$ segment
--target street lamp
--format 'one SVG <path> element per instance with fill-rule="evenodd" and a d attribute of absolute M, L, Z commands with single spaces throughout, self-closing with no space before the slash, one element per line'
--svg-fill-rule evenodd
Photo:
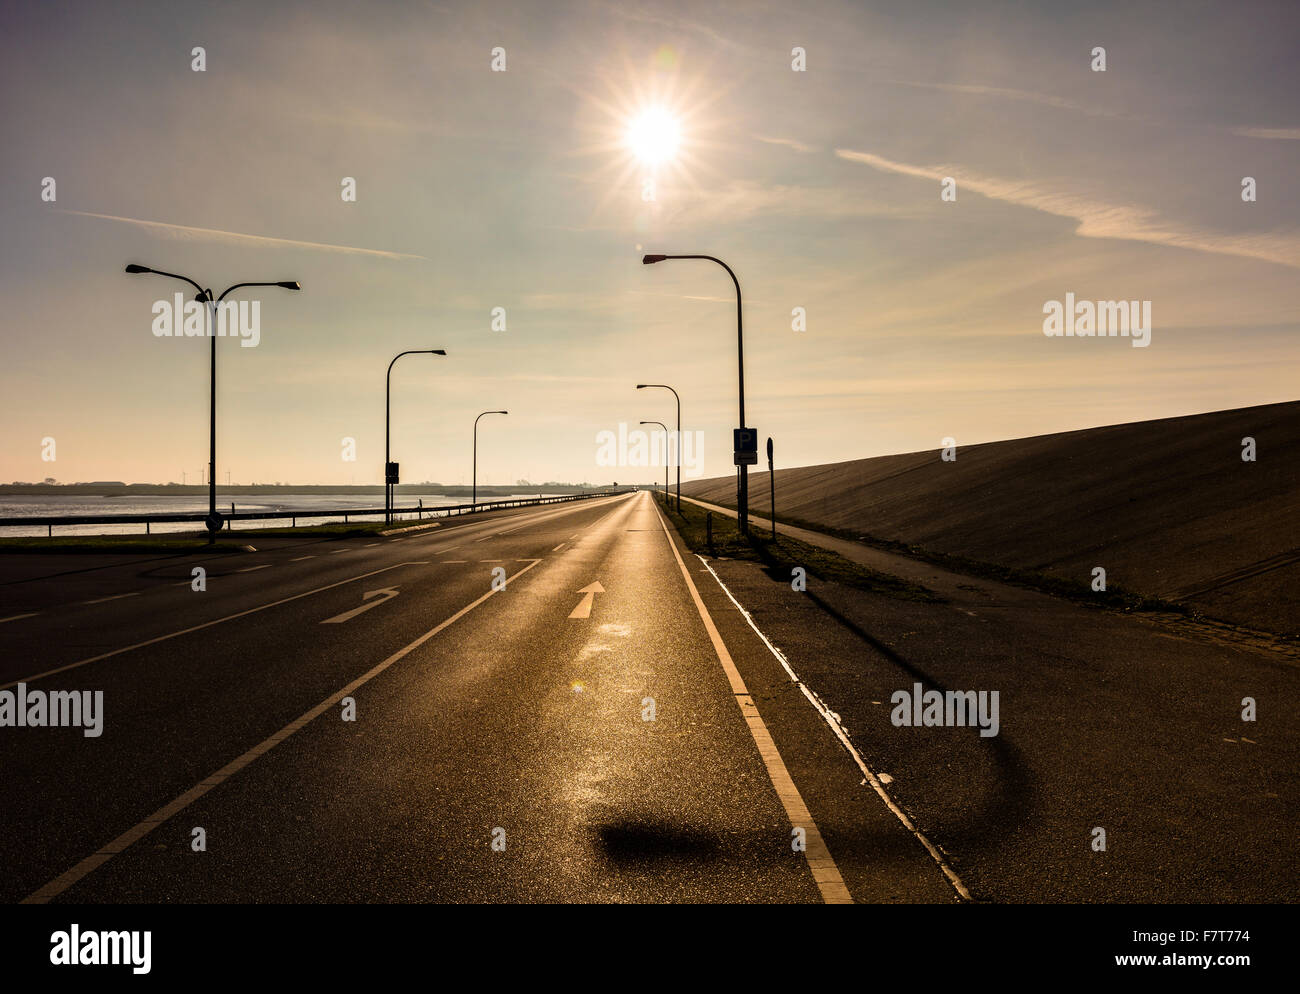
<path fill-rule="evenodd" d="M 664 448 L 665 460 L 665 502 L 667 502 L 668 496 L 668 481 L 669 477 L 668 470 L 668 447 L 667 443 L 668 429 L 662 422 L 642 420 L 640 424 L 651 424 L 660 426 L 663 430 L 665 435 L 665 444 Z"/>
<path fill-rule="evenodd" d="M 724 268 L 731 277 L 735 286 L 737 298 L 738 373 L 738 388 L 740 428 L 745 430 L 743 345 L 742 302 L 740 285 L 736 276 L 729 266 L 718 258 L 707 255 L 681 255 L 645 254 L 642 263 L 648 265 L 672 259 L 702 259 L 714 262 Z M 748 535 L 748 493 L 747 464 L 742 463 L 738 465 L 738 525 L 741 533 Z"/>
<path fill-rule="evenodd" d="M 486 411 L 479 414 L 476 418 L 474 423 L 473 442 L 473 464 L 472 487 L 472 504 L 471 508 L 472 514 L 476 509 L 477 436 L 477 428 L 479 419 L 485 415 L 494 414 L 508 415 L 508 411 L 502 410 L 500 411 Z"/>
<path fill-rule="evenodd" d="M 211 322 L 209 330 L 211 342 L 210 383 L 210 457 L 208 473 L 209 485 L 209 512 L 205 523 L 210 535 L 210 541 L 215 541 L 215 535 L 222 529 L 223 519 L 216 509 L 215 481 L 216 477 L 216 336 L 217 306 L 231 291 L 245 287 L 266 287 L 273 286 L 296 291 L 302 289 L 297 281 L 250 282 L 238 283 L 229 287 L 214 299 L 211 289 L 204 290 L 198 283 L 186 276 L 162 271 L 136 264 L 129 264 L 124 268 L 127 274 L 153 274 L 185 281 L 197 290 L 196 302 L 207 303 Z"/>
<path fill-rule="evenodd" d="M 682 448 L 680 398 L 675 389 L 665 384 L 638 384 L 636 388 L 641 389 L 649 387 L 670 389 L 676 399 L 677 415 L 677 447 L 676 498 L 677 512 L 681 514 L 680 497 L 680 482 L 682 458 Z"/>
<path fill-rule="evenodd" d="M 403 356 L 409 354 L 427 354 L 445 356 L 446 352 L 442 348 L 432 350 L 409 350 L 399 353 L 390 361 L 386 375 L 385 453 L 385 523 L 391 525 L 394 488 L 397 481 L 390 458 L 390 417 L 391 371 L 394 363 Z"/>

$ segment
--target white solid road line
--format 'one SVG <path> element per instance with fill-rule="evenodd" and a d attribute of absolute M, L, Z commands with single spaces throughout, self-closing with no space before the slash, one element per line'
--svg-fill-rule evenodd
<path fill-rule="evenodd" d="M 411 565 L 427 565 L 429 561 L 413 561 L 396 564 L 323 586 L 230 615 L 110 651 L 1 685 L 0 691 L 15 686 L 21 682 L 28 683 L 128 652 L 265 610 L 394 569 Z"/>
<path fill-rule="evenodd" d="M 887 807 L 927 850 L 962 899 L 968 901 L 972 900 L 970 893 L 944 856 L 912 822 L 887 793 L 881 780 L 868 766 L 853 744 L 838 718 L 806 684 L 797 675 L 785 656 L 758 627 L 749 613 L 737 600 L 705 559 L 697 554 L 699 559 L 737 609 L 824 720 L 858 766 L 865 778 Z"/>
<path fill-rule="evenodd" d="M 262 569 L 269 568 L 274 564 L 261 564 L 240 569 L 235 571 L 237 573 L 244 573 L 261 570 Z"/>
<path fill-rule="evenodd" d="M 499 590 L 490 590 L 335 693 L 166 805 L 24 899 L 22 904 L 43 904 L 55 897 L 219 785 L 262 756 L 323 713 L 494 595 Z M 538 558 L 506 580 L 512 582 L 542 561 Z"/>
<path fill-rule="evenodd" d="M 11 621 L 20 620 L 26 618 L 37 616 L 39 612 L 28 613 L 20 614 L 0 619 L 0 624 Z"/>
<path fill-rule="evenodd" d="M 765 724 L 678 551 L 662 514 L 652 499 L 652 505 L 660 521 L 661 527 L 724 671 L 765 766 L 770 780 L 794 829 L 803 829 L 805 838 L 805 857 L 824 902 L 830 904 L 852 904 L 853 900 L 812 816 L 793 781 Z"/>
<path fill-rule="evenodd" d="M 139 595 L 140 591 L 133 592 L 110 596 L 81 602 L 82 604 L 87 605 L 98 604 Z"/>

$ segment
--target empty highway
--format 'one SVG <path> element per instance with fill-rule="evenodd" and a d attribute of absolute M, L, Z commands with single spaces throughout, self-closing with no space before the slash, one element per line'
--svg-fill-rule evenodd
<path fill-rule="evenodd" d="M 449 519 L 438 528 L 384 538 L 249 537 L 257 551 L 216 556 L 5 556 L 1 562 L 0 682 L 8 692 L 103 691 L 102 728 L 0 728 L 5 902 L 369 902 L 924 902 L 1074 900 L 1193 900 L 1231 883 L 1231 899 L 1279 899 L 1296 866 L 1285 840 L 1294 812 L 1295 719 L 1274 707 L 1296 689 L 1293 659 L 1195 643 L 1119 616 L 910 563 L 882 563 L 937 590 L 935 602 L 898 601 L 811 580 L 807 595 L 750 563 L 702 561 L 686 549 L 647 493 Z M 898 728 L 888 722 L 890 692 L 929 686 L 1002 689 L 1001 731 L 987 739 L 972 728 Z M 1269 704 L 1259 733 L 1231 721 L 1246 690 Z M 1142 674 L 1118 687 L 1119 645 Z M 1091 847 L 1094 825 L 1110 832 L 1107 852 Z M 205 569 L 206 590 L 194 590 L 194 568 Z"/>

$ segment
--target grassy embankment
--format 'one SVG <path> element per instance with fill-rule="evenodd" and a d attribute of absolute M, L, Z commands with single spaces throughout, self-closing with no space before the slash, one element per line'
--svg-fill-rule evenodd
<path fill-rule="evenodd" d="M 931 550 L 924 547 L 825 525 L 800 518 L 776 514 L 777 526 L 786 525 L 861 544 L 884 551 L 907 556 L 968 576 L 988 579 L 1032 589 L 1058 597 L 1124 611 L 1152 611 L 1177 613 L 1200 621 L 1202 616 L 1194 607 L 1126 590 L 1110 585 L 1106 591 L 1092 591 L 1090 582 L 1070 579 L 1039 571 L 1011 567 Z M 718 505 L 734 510 L 734 504 L 718 501 Z M 704 511 L 696 505 L 690 505 L 698 511 Z M 769 512 L 764 511 L 763 518 L 768 518 Z M 715 514 L 715 524 L 720 516 Z"/>
<path fill-rule="evenodd" d="M 682 537 L 691 551 L 715 557 L 762 563 L 767 573 L 775 579 L 789 583 L 795 566 L 804 568 L 808 576 L 862 590 L 908 600 L 935 601 L 942 599 L 922 585 L 853 562 L 831 551 L 779 533 L 774 540 L 768 530 L 751 529 L 749 537 L 741 536 L 735 519 L 716 513 L 712 514 L 711 541 L 705 511 L 697 505 L 683 501 L 681 513 L 677 513 L 675 498 L 666 500 L 658 491 L 654 495 L 661 510 Z"/>

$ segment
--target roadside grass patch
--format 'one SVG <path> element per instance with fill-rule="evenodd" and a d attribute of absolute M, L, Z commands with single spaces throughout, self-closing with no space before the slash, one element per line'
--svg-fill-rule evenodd
<path fill-rule="evenodd" d="M 706 509 L 683 501 L 681 514 L 677 513 L 675 500 L 656 492 L 654 496 L 660 508 L 675 527 L 691 551 L 719 558 L 761 563 L 774 579 L 789 583 L 795 566 L 804 568 L 808 576 L 860 590 L 906 600 L 941 602 L 942 598 L 920 584 L 855 563 L 833 552 L 779 533 L 774 540 L 769 531 L 752 528 L 750 536 L 742 537 L 735 519 L 719 514 L 712 514 L 712 543 L 709 539 Z"/>

